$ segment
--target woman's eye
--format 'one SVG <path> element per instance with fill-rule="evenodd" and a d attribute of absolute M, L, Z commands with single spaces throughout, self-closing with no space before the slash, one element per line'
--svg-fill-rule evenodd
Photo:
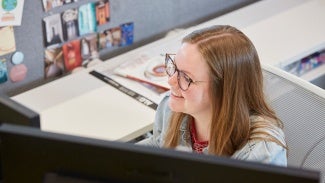
<path fill-rule="evenodd" d="M 188 76 L 184 74 L 183 75 L 183 76 L 186 82 L 190 83 L 191 81 L 192 83 L 192 79 Z"/>

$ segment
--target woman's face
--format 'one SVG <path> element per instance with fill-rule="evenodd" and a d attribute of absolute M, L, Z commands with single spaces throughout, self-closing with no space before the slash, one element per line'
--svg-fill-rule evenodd
<path fill-rule="evenodd" d="M 195 44 L 183 43 L 181 47 L 177 53 L 174 60 L 177 69 L 183 72 L 190 78 L 194 81 L 189 87 L 186 91 L 181 90 L 178 84 L 177 76 L 178 72 L 176 71 L 168 80 L 171 90 L 171 95 L 169 103 L 171 110 L 177 112 L 181 112 L 189 114 L 195 117 L 196 116 L 206 115 L 211 112 L 211 108 L 209 78 L 209 71 L 208 66 L 206 62 L 200 54 Z M 200 82 L 194 82 L 198 80 Z"/>

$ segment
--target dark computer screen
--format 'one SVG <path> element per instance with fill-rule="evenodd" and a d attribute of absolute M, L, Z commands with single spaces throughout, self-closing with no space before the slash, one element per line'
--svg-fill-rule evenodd
<path fill-rule="evenodd" d="M 0 125 L 5 124 L 3 123 L 15 124 L 19 125 L 32 126 L 38 128 L 40 128 L 40 118 L 39 114 L 24 106 L 13 100 L 9 97 L 4 95 L 0 95 Z M 0 166 L 0 181 L 2 178 L 2 171 Z M 0 158 L 0 163 L 1 161 L 1 156 Z M 0 147 L 0 151 L 1 153 L 1 149 Z"/>
<path fill-rule="evenodd" d="M 9 123 L 23 125 L 32 126 L 40 128 L 40 119 L 39 114 L 13 100 L 9 97 L 4 95 L 0 95 L 0 124 L 5 123 Z"/>
<path fill-rule="evenodd" d="M 315 171 L 293 168 L 282 167 L 207 155 L 203 155 L 166 149 L 147 147 L 126 143 L 100 140 L 47 132 L 42 131 L 38 129 L 19 125 L 4 124 L 0 128 L 1 148 L 5 149 L 1 152 L 4 182 L 31 182 L 35 183 L 39 182 L 48 183 L 60 182 L 95 183 L 109 182 L 118 183 L 151 182 L 178 182 L 183 183 L 200 182 L 204 183 L 215 182 L 244 182 L 255 183 L 253 182 L 274 183 L 319 183 L 320 173 Z"/>

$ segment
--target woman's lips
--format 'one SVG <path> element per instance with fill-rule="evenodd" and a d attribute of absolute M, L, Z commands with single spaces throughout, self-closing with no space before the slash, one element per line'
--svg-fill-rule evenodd
<path fill-rule="evenodd" d="M 175 97 L 179 98 L 183 98 L 181 95 L 173 92 L 170 93 Z"/>

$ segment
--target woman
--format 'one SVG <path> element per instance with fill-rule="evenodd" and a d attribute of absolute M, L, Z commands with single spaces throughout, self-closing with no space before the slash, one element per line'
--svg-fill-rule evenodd
<path fill-rule="evenodd" d="M 255 48 L 251 41 L 240 31 L 233 27 L 225 25 L 219 25 L 195 31 L 184 38 L 177 54 L 166 54 L 166 71 L 169 76 L 170 93 L 161 101 L 157 110 L 153 132 L 153 136 L 140 142 L 152 146 L 190 150 L 195 152 L 235 158 L 285 166 L 287 165 L 286 150 L 287 150 L 281 122 L 266 102 L 263 92 L 263 78 L 259 59 Z"/>

